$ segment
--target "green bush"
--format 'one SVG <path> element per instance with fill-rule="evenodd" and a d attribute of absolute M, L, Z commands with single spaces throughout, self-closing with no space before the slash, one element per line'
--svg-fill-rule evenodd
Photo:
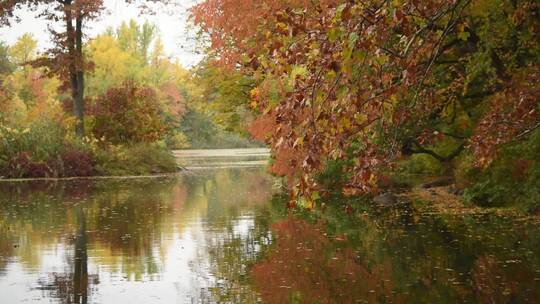
<path fill-rule="evenodd" d="M 97 150 L 95 156 L 95 173 L 98 175 L 111 176 L 134 175 L 140 175 L 160 173 L 166 173 L 175 172 L 177 168 L 176 160 L 169 150 L 161 145 L 144 143 L 139 143 L 127 146 L 121 145 L 109 145 L 108 147 Z"/>
<path fill-rule="evenodd" d="M 527 140 L 508 146 L 502 150 L 498 159 L 487 168 L 483 170 L 479 170 L 474 174 L 470 174 L 468 182 L 469 186 L 465 190 L 463 196 L 464 200 L 480 206 L 516 206 L 528 212 L 535 213 L 540 213 L 540 131 L 536 131 Z"/>
<path fill-rule="evenodd" d="M 91 167 L 89 155 L 82 151 L 75 151 L 76 148 L 67 140 L 65 130 L 57 123 L 53 121 L 43 120 L 39 120 L 25 126 L 10 126 L 0 125 L 0 176 L 11 178 L 42 177 L 53 177 L 70 175 L 73 171 L 80 172 L 89 172 L 88 167 Z M 74 168 L 74 164 L 77 166 L 83 166 L 83 169 Z"/>
<path fill-rule="evenodd" d="M 58 123 L 51 121 L 38 121 L 23 127 L 9 126 L 0 125 L 0 176 L 7 178 L 71 177 L 76 176 L 107 175 L 137 175 L 170 172 L 175 172 L 177 168 L 175 158 L 163 144 L 149 143 L 143 143 L 127 145 L 114 145 L 91 138 L 78 139 L 69 136 L 67 131 Z"/>
<path fill-rule="evenodd" d="M 16 156 L 22 152 L 28 152 L 32 154 L 32 158 L 37 161 L 45 161 L 55 157 L 60 154 L 62 148 L 65 142 L 65 130 L 57 123 L 49 121 L 38 121 L 26 126 L 8 126 L 0 125 L 0 159 L 7 160 Z"/>
<path fill-rule="evenodd" d="M 184 133 L 180 132 L 172 132 L 166 136 L 165 139 L 166 146 L 170 149 L 174 150 L 190 148 L 190 144 L 188 139 Z"/>

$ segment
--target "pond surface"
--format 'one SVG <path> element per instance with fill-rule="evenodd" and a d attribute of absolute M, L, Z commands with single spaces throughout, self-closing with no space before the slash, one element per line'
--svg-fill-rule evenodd
<path fill-rule="evenodd" d="M 329 208 L 323 212 L 288 212 L 282 199 L 276 193 L 276 183 L 262 167 L 246 166 L 235 168 L 230 164 L 225 168 L 194 170 L 175 178 L 48 182 L 0 183 L 0 303 L 257 303 L 538 303 L 540 298 L 540 228 L 536 221 L 493 215 L 444 215 L 420 212 L 407 205 L 396 209 L 368 209 L 358 216 L 346 215 L 338 208 Z"/>

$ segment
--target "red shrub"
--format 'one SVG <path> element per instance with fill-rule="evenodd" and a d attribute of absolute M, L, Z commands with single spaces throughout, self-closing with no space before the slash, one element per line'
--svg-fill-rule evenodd
<path fill-rule="evenodd" d="M 63 166 L 63 176 L 69 177 L 78 176 L 90 176 L 93 170 L 92 159 L 89 153 L 78 150 L 75 148 L 71 147 L 62 153 L 61 158 Z"/>
<path fill-rule="evenodd" d="M 0 170 L 5 177 L 12 178 L 31 178 L 50 177 L 54 176 L 54 172 L 52 168 L 47 164 L 43 162 L 32 161 L 30 153 L 26 152 L 21 152 L 9 160 L 1 170 Z"/>
<path fill-rule="evenodd" d="M 165 135 L 167 128 L 160 115 L 161 111 L 161 106 L 156 93 L 152 88 L 148 87 L 138 86 L 132 83 L 126 83 L 121 86 L 109 89 L 106 93 L 97 99 L 93 109 L 89 111 L 94 114 L 95 121 L 95 125 L 92 131 L 97 138 L 105 138 L 109 141 L 115 143 L 138 142 L 152 142 L 160 139 Z"/>

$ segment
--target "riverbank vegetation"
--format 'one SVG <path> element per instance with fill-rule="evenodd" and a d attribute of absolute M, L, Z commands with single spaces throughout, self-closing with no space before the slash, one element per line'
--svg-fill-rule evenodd
<path fill-rule="evenodd" d="M 134 175 L 177 171 L 176 161 L 169 151 L 174 149 L 197 148 L 249 147 L 257 145 L 238 132 L 241 119 L 210 108 L 210 103 L 216 94 L 223 94 L 223 85 L 213 92 L 210 77 L 205 75 L 209 69 L 198 68 L 197 74 L 182 67 L 178 61 L 170 59 L 164 51 L 157 28 L 149 23 L 139 24 L 133 20 L 116 28 L 111 28 L 83 44 L 84 58 L 88 65 L 85 71 L 84 124 L 84 137 L 77 132 L 78 119 L 74 116 L 73 99 L 68 90 L 65 75 L 56 73 L 42 63 L 50 58 L 49 53 L 39 53 L 37 40 L 30 34 L 22 35 L 14 45 L 0 44 L 0 177 L 11 178 L 61 177 L 104 175 Z"/>
<path fill-rule="evenodd" d="M 386 1 L 349 1 L 333 0 L 316 2 L 304 1 L 244 1 L 240 10 L 236 1 L 206 0 L 192 8 L 192 21 L 201 28 L 201 36 L 208 44 L 208 60 L 221 69 L 243 75 L 251 84 L 249 104 L 256 116 L 250 128 L 252 136 L 269 144 L 273 155 L 272 172 L 287 178 L 290 192 L 290 203 L 312 206 L 334 193 L 347 196 L 375 194 L 398 184 L 410 184 L 406 175 L 418 174 L 443 177 L 438 184 L 453 184 L 452 190 L 464 201 L 482 206 L 519 206 L 530 212 L 540 211 L 540 86 L 540 5 L 535 1 L 482 0 Z"/>

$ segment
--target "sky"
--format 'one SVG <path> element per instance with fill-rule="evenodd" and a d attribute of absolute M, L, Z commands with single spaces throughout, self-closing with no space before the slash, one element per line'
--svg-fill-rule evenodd
<path fill-rule="evenodd" d="M 178 59 L 184 67 L 191 67 L 202 59 L 202 55 L 196 53 L 197 44 L 190 37 L 194 37 L 192 29 L 190 32 L 187 20 L 188 12 L 188 8 L 196 2 L 193 0 L 182 0 L 179 5 L 163 10 L 158 9 L 154 15 L 141 15 L 139 9 L 134 5 L 127 5 L 124 0 L 104 0 L 106 11 L 101 18 L 85 25 L 85 33 L 90 39 L 105 31 L 107 27 L 111 26 L 114 28 L 118 27 L 123 21 L 128 21 L 135 18 L 140 25 L 146 20 L 157 25 L 159 29 L 166 53 L 174 59 Z M 17 23 L 13 22 L 10 27 L 0 27 L 0 40 L 12 45 L 17 39 L 25 33 L 32 33 L 38 41 L 40 51 L 50 46 L 50 37 L 47 28 L 47 21 L 36 17 L 36 14 L 26 9 L 22 9 L 17 11 L 15 15 L 21 17 L 21 22 Z"/>

